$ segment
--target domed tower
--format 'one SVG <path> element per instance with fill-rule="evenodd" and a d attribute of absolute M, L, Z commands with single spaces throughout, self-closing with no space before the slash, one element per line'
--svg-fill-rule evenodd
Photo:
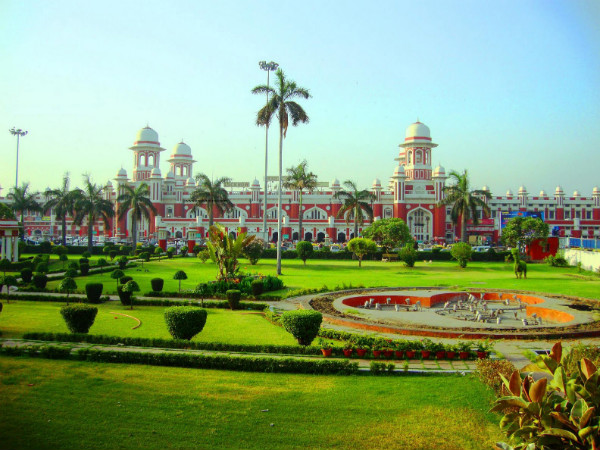
<path fill-rule="evenodd" d="M 519 209 L 522 211 L 527 211 L 528 197 L 528 193 L 526 187 L 522 184 L 519 188 L 518 193 L 519 205 Z"/>
<path fill-rule="evenodd" d="M 130 148 L 134 153 L 133 181 L 136 182 L 150 178 L 152 169 L 159 167 L 160 153 L 165 150 L 160 145 L 157 132 L 148 126 L 147 126 L 138 131 L 135 142 Z"/>
<path fill-rule="evenodd" d="M 191 148 L 182 141 L 175 145 L 169 160 L 166 161 L 170 163 L 170 171 L 174 174 L 177 184 L 181 185 L 185 184 L 186 180 L 192 177 L 192 165 L 196 162 L 192 157 Z"/>
<path fill-rule="evenodd" d="M 418 121 L 407 127 L 404 142 L 399 145 L 400 149 L 398 161 L 399 165 L 403 166 L 408 181 L 415 180 L 432 180 L 431 149 L 437 147 L 437 144 L 433 143 L 431 137 L 429 127 Z"/>

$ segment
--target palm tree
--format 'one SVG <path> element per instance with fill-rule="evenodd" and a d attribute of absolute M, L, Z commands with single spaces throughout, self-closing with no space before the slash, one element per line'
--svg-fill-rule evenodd
<path fill-rule="evenodd" d="M 15 213 L 19 213 L 21 226 L 21 239 L 23 239 L 25 231 L 24 226 L 24 217 L 25 211 L 30 211 L 35 212 L 42 211 L 42 206 L 37 201 L 35 197 L 39 194 L 37 193 L 33 193 L 29 191 L 30 186 L 28 182 L 27 183 L 23 183 L 21 187 L 15 187 L 6 197 L 12 201 L 11 207 Z"/>
<path fill-rule="evenodd" d="M 91 254 L 93 245 L 93 226 L 96 221 L 100 219 L 104 222 L 105 227 L 109 227 L 109 219 L 114 216 L 114 211 L 113 204 L 108 200 L 103 197 L 105 187 L 92 183 L 90 176 L 86 176 L 84 182 L 84 189 L 79 192 L 75 205 L 76 214 L 73 222 L 80 227 L 83 222 L 87 217 L 88 235 L 88 250 Z"/>
<path fill-rule="evenodd" d="M 201 173 L 196 176 L 197 186 L 190 196 L 190 201 L 199 207 L 206 205 L 209 221 L 209 228 L 213 225 L 214 219 L 214 208 L 221 215 L 234 207 L 233 203 L 229 200 L 227 190 L 222 186 L 232 180 L 227 177 L 222 177 L 213 182 L 206 174 Z"/>
<path fill-rule="evenodd" d="M 358 238 L 358 226 L 364 224 L 365 214 L 372 223 L 373 219 L 373 211 L 369 202 L 373 201 L 375 197 L 372 193 L 367 190 L 358 190 L 356 183 L 350 180 L 345 180 L 344 185 L 347 189 L 335 193 L 334 198 L 343 200 L 343 204 L 337 214 L 337 218 L 343 217 L 347 212 L 346 219 L 346 223 L 349 224 L 351 220 L 354 222 L 354 238 Z"/>
<path fill-rule="evenodd" d="M 137 238 L 137 223 L 143 218 L 150 219 L 150 213 L 156 214 L 157 210 L 152 203 L 149 197 L 150 191 L 149 187 L 146 183 L 142 182 L 138 187 L 134 188 L 128 185 L 123 185 L 123 190 L 117 199 L 118 207 L 118 218 L 119 220 L 126 216 L 129 210 L 132 210 L 132 227 L 133 249 L 136 250 Z"/>
<path fill-rule="evenodd" d="M 271 87 L 266 85 L 260 85 L 253 88 L 251 93 L 264 95 L 268 93 L 270 97 L 269 101 L 257 114 L 256 124 L 259 126 L 269 126 L 274 115 L 276 115 L 278 119 L 280 127 L 279 138 L 279 163 L 278 204 L 277 214 L 278 226 L 277 261 L 277 274 L 281 276 L 281 249 L 282 237 L 281 230 L 282 220 L 281 216 L 282 210 L 282 158 L 283 140 L 286 136 L 290 117 L 291 117 L 292 125 L 296 126 L 300 123 L 309 123 L 309 118 L 303 108 L 292 99 L 297 98 L 302 98 L 307 99 L 312 97 L 307 89 L 300 87 L 293 81 L 287 79 L 281 68 L 276 71 L 276 78 L 275 87 Z M 266 214 L 266 210 L 262 213 Z"/>
<path fill-rule="evenodd" d="M 445 186 L 443 190 L 444 194 L 444 198 L 439 202 L 438 206 L 452 205 L 451 216 L 452 223 L 456 225 L 460 219 L 461 225 L 461 242 L 467 242 L 467 220 L 472 219 L 474 225 L 478 224 L 477 208 L 481 208 L 485 214 L 490 214 L 490 207 L 479 197 L 491 198 L 490 192 L 482 190 L 471 190 L 467 172 L 467 169 L 461 174 L 455 171 L 450 171 L 449 178 L 454 181 L 454 185 Z"/>
<path fill-rule="evenodd" d="M 74 207 L 77 197 L 82 192 L 78 189 L 72 190 L 69 189 L 70 182 L 69 173 L 66 173 L 63 178 L 63 182 L 61 188 L 50 190 L 45 192 L 45 196 L 47 200 L 44 206 L 44 210 L 53 209 L 57 219 L 61 220 L 62 240 L 62 245 L 66 247 L 66 221 L 67 215 L 74 216 Z"/>
<path fill-rule="evenodd" d="M 298 240 L 303 240 L 302 227 L 303 216 L 302 203 L 303 190 L 312 191 L 317 187 L 317 177 L 314 173 L 306 171 L 307 163 L 305 159 L 297 166 L 286 169 L 288 175 L 283 185 L 287 189 L 295 190 L 299 192 L 299 206 L 298 229 Z"/>

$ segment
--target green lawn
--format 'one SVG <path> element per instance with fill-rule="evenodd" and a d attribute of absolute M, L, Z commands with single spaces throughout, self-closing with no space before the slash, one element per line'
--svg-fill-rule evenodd
<path fill-rule="evenodd" d="M 261 314 L 253 311 L 234 311 L 215 309 L 207 309 L 207 321 L 204 329 L 192 340 L 207 342 L 222 342 L 234 344 L 251 344 L 296 345 L 296 340 L 281 328 L 272 324 L 263 318 Z M 164 307 L 136 306 L 132 311 L 117 301 L 98 305 L 98 314 L 89 334 L 95 334 L 152 338 L 170 338 L 164 319 Z M 12 301 L 8 303 L 4 302 L 4 308 L 0 316 L 0 328 L 3 338 L 19 337 L 28 332 L 69 332 L 59 310 L 64 303 L 44 302 Z M 138 323 L 130 318 L 112 312 L 124 313 L 140 319 L 143 323 L 139 328 L 131 330 Z"/>
<path fill-rule="evenodd" d="M 1 449 L 115 449 L 119 448 L 154 449 L 377 449 L 445 450 L 486 449 L 502 437 L 498 427 L 499 416 L 488 413 L 492 396 L 479 382 L 468 376 L 389 377 L 354 376 L 348 377 L 245 373 L 144 366 L 136 366 L 0 357 L 0 398 L 2 413 L 0 423 Z"/>
<path fill-rule="evenodd" d="M 305 267 L 300 260 L 284 260 L 282 278 L 288 290 L 311 288 L 320 288 L 325 285 L 332 289 L 346 285 L 371 287 L 382 286 L 444 286 L 514 289 L 560 293 L 600 299 L 600 277 L 589 273 L 582 277 L 575 268 L 556 268 L 541 264 L 528 264 L 528 279 L 516 280 L 510 264 L 498 263 L 471 262 L 466 269 L 460 269 L 455 262 L 434 262 L 430 264 L 418 262 L 415 268 L 406 268 L 400 263 L 385 263 L 378 261 L 364 261 L 361 269 L 355 261 L 309 260 Z M 126 274 L 132 276 L 140 285 L 143 293 L 151 290 L 150 279 L 160 277 L 165 279 L 164 291 L 178 291 L 178 282 L 171 278 L 177 270 L 184 270 L 188 276 L 187 280 L 182 281 L 182 289 L 194 289 L 199 282 L 214 281 L 217 272 L 214 264 L 209 261 L 203 264 L 198 259 L 190 257 L 144 263 L 144 270 L 140 266 L 126 270 Z M 242 260 L 242 270 L 248 273 L 260 273 L 266 275 L 276 275 L 276 260 L 262 260 L 254 267 Z M 106 273 L 76 279 L 81 290 L 87 282 L 102 282 L 105 286 L 105 292 L 116 292 L 116 282 Z M 58 282 L 51 282 L 47 286 L 55 288 Z"/>

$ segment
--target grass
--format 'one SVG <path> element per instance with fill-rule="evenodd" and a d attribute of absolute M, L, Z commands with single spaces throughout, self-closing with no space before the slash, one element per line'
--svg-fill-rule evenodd
<path fill-rule="evenodd" d="M 296 341 L 289 333 L 265 320 L 259 313 L 253 312 L 207 309 L 207 321 L 203 331 L 192 340 L 206 342 L 222 342 L 234 344 L 250 344 L 295 345 Z M 118 301 L 97 305 L 99 312 L 89 333 L 94 334 L 151 338 L 170 338 L 164 319 L 164 307 L 137 306 L 132 310 L 123 306 Z M 44 302 L 12 301 L 4 304 L 4 308 L 0 316 L 0 326 L 3 338 L 17 338 L 28 332 L 69 332 L 59 310 L 64 303 Z M 134 330 L 130 329 L 137 324 L 134 320 L 111 312 L 118 312 L 133 316 L 141 320 L 142 325 Z"/>
<path fill-rule="evenodd" d="M 373 261 L 363 261 L 363 267 L 359 269 L 356 261 L 309 260 L 305 267 L 300 260 L 284 260 L 282 278 L 287 288 L 279 294 L 299 289 L 320 288 L 325 285 L 330 288 L 361 285 L 366 287 L 389 286 L 425 286 L 517 289 L 574 295 L 591 298 L 600 299 L 600 276 L 580 276 L 576 267 L 562 268 L 551 267 L 544 264 L 528 264 L 528 279 L 515 279 L 511 264 L 480 262 L 470 262 L 466 269 L 460 269 L 455 262 L 417 263 L 415 268 L 405 268 L 402 263 Z M 148 262 L 143 265 L 146 272 L 139 267 L 126 270 L 126 274 L 133 277 L 141 287 L 143 293 L 151 290 L 150 279 L 157 277 L 165 279 L 164 291 L 173 292 L 178 291 L 178 281 L 171 278 L 177 270 L 185 270 L 189 279 L 182 281 L 182 290 L 193 290 L 198 283 L 215 280 L 217 270 L 214 264 L 209 261 L 203 264 L 198 259 L 190 257 Z M 108 272 L 76 279 L 81 292 L 87 282 L 104 282 L 105 293 L 116 292 L 116 284 Z M 242 259 L 242 270 L 247 273 L 260 273 L 264 275 L 276 275 L 276 260 L 262 260 L 254 267 Z M 56 288 L 58 281 L 48 282 L 48 288 Z"/>
<path fill-rule="evenodd" d="M 0 387 L 3 418 L 0 422 L 1 448 L 38 449 L 192 448 L 199 449 L 379 449 L 383 448 L 456 450 L 490 448 L 501 436 L 497 426 L 499 416 L 488 413 L 493 394 L 471 377 L 447 376 L 378 378 L 363 376 L 346 377 L 243 373 L 158 367 L 147 367 L 2 357 L 0 361 Z"/>

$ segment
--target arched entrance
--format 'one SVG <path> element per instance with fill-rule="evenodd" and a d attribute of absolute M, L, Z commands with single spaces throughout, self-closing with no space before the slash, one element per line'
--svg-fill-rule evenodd
<path fill-rule="evenodd" d="M 428 211 L 422 208 L 416 208 L 408 213 L 407 218 L 409 228 L 411 235 L 416 239 L 414 240 L 422 242 L 429 241 L 432 237 L 432 214 Z"/>
<path fill-rule="evenodd" d="M 272 233 L 272 235 L 271 242 L 276 243 L 278 240 L 278 231 L 277 233 L 276 231 Z"/>
<path fill-rule="evenodd" d="M 317 242 L 320 243 L 325 241 L 325 233 L 321 232 L 318 232 L 317 235 Z"/>
<path fill-rule="evenodd" d="M 345 233 L 341 232 L 337 234 L 337 242 L 340 243 L 344 243 L 346 241 L 346 237 Z"/>
<path fill-rule="evenodd" d="M 230 231 L 229 233 L 229 237 L 233 239 L 236 239 L 236 233 L 234 231 Z"/>
<path fill-rule="evenodd" d="M 181 231 L 176 231 L 175 234 L 175 238 L 181 239 L 183 236 Z"/>
<path fill-rule="evenodd" d="M 313 236 L 311 232 L 307 232 L 306 234 L 305 232 L 304 240 L 308 242 L 312 242 Z"/>
<path fill-rule="evenodd" d="M 298 232 L 294 232 L 292 235 L 292 239 L 293 241 L 297 241 L 298 239 Z"/>

